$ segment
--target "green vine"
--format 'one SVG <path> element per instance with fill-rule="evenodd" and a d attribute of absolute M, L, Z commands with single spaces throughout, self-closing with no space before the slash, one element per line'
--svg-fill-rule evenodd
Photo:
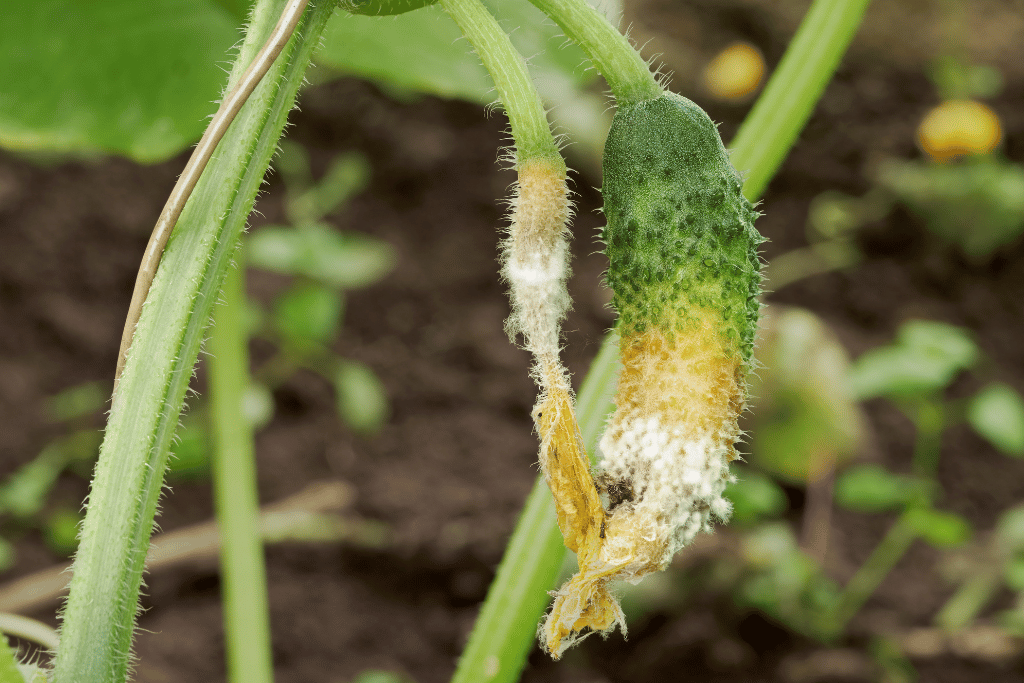
<path fill-rule="evenodd" d="M 112 407 L 92 486 L 67 601 L 62 618 L 61 644 L 55 661 L 54 680 L 60 683 L 108 683 L 126 680 L 143 568 L 170 446 L 207 323 L 241 233 L 311 57 L 335 5 L 322 1 L 307 10 L 300 27 L 236 118 L 220 144 L 217 155 L 204 172 L 169 241 L 139 321 Z M 261 0 L 254 10 L 248 32 L 235 63 L 229 85 L 236 82 L 274 28 L 284 3 L 279 0 Z"/>

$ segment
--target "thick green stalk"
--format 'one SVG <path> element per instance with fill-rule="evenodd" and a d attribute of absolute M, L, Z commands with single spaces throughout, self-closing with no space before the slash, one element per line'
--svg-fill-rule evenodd
<path fill-rule="evenodd" d="M 142 573 L 169 450 L 202 337 L 236 245 L 314 49 L 335 5 L 329 1 L 308 9 L 301 26 L 231 126 L 178 221 L 149 294 L 112 407 L 92 486 L 64 615 L 61 640 L 54 671 L 56 683 L 109 683 L 126 680 Z M 229 80 L 235 82 L 269 35 L 281 12 L 283 0 L 261 0 L 254 10 L 252 22 Z"/>
<path fill-rule="evenodd" d="M 475 50 L 494 81 L 499 98 L 509 119 L 516 150 L 516 159 L 519 163 L 531 159 L 548 159 L 564 168 L 564 163 L 551 133 L 543 103 L 531 79 L 525 61 L 512 44 L 508 36 L 480 0 L 439 0 L 441 4 L 458 25 Z"/>
<path fill-rule="evenodd" d="M 466 650 L 460 662 L 452 682 L 518 680 L 532 638 L 528 638 L 548 603 L 530 603 L 530 609 L 501 613 L 502 606 L 510 604 L 516 595 L 537 594 L 550 589 L 554 581 L 535 569 L 538 565 L 554 563 L 550 556 L 561 553 L 552 503 L 538 495 L 536 485 L 511 539 L 498 576 L 489 591 Z M 867 0 L 816 0 L 783 58 L 783 64 L 796 62 L 790 53 L 799 46 L 803 54 L 801 68 L 778 69 L 770 80 L 761 99 L 771 96 L 778 103 L 792 88 L 786 79 L 798 79 L 802 87 L 799 98 L 808 115 L 827 83 L 863 15 Z M 748 173 L 743 193 L 752 201 L 759 197 L 806 122 L 806 115 L 796 123 L 759 114 L 761 121 L 756 127 L 750 123 L 762 104 L 760 99 L 740 131 L 752 131 L 734 142 L 733 162 Z M 577 404 L 577 416 L 590 453 L 605 419 L 613 410 L 612 396 L 618 355 L 616 343 L 609 334 L 588 373 Z M 635 54 L 628 41 L 603 34 L 592 17 L 581 21 L 579 27 L 571 24 L 575 17 L 590 16 L 580 0 L 530 0 L 555 20 L 567 35 L 578 41 L 600 69 L 607 68 L 605 54 L 618 53 L 620 65 L 628 61 L 623 45 Z M 805 45 L 820 42 L 821 17 L 824 10 L 841 16 L 832 17 L 844 32 L 829 31 L 828 40 L 844 39 L 837 55 L 830 47 L 821 55 L 831 66 L 816 69 L 814 52 L 807 53 Z M 631 82 L 639 86 L 646 78 L 626 76 L 627 68 L 605 74 L 617 97 L 622 93 L 620 104 L 658 97 L 661 90 L 651 96 L 639 96 L 627 86 Z M 538 582 L 530 586 L 510 580 L 522 575 Z M 754 152 L 759 149 L 777 150 L 778 156 Z M 548 505 L 547 517 L 541 517 L 543 504 Z M 533 549 L 533 553 L 522 553 L 522 548 Z M 747 160 L 743 167 L 735 159 Z"/>
<path fill-rule="evenodd" d="M 259 511 L 252 428 L 243 413 L 242 406 L 249 376 L 247 338 L 244 327 L 244 268 L 240 265 L 228 273 L 222 292 L 223 303 L 216 309 L 209 343 L 210 357 L 208 361 L 210 381 L 211 409 L 215 447 L 213 462 L 214 497 L 218 524 L 222 541 L 220 553 L 223 613 L 228 679 L 232 683 L 271 683 L 273 679 L 268 601 L 263 546 L 258 526 Z"/>
<path fill-rule="evenodd" d="M 616 99 L 618 106 L 626 106 L 657 98 L 663 91 L 647 63 L 632 46 L 627 38 L 611 25 L 605 16 L 584 0 L 530 0 L 533 4 L 554 20 L 567 36 L 581 47 L 608 83 Z"/>
<path fill-rule="evenodd" d="M 752 201 L 761 195 L 800 134 L 853 38 L 870 0 L 815 0 L 769 82 L 732 142 L 732 163 L 746 178 L 743 192 Z"/>

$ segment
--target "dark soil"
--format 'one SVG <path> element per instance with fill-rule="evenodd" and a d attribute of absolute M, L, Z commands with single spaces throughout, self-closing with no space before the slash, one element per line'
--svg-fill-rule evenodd
<path fill-rule="evenodd" d="M 267 548 L 277 681 L 347 681 L 368 667 L 403 672 L 420 683 L 448 680 L 536 472 L 536 444 L 529 415 L 534 398 L 526 353 L 510 345 L 501 328 L 508 304 L 497 278 L 497 229 L 513 174 L 496 163 L 506 123 L 468 104 L 429 99 L 399 104 L 364 82 L 343 80 L 307 90 L 290 135 L 308 148 L 319 171 L 339 152 L 361 151 L 373 165 L 371 186 L 330 219 L 338 226 L 387 239 L 400 255 L 396 270 L 369 290 L 350 292 L 336 352 L 367 363 L 385 383 L 393 408 L 388 425 L 372 439 L 354 436 L 336 417 L 331 387 L 312 373 L 299 373 L 275 391 L 276 417 L 257 437 L 261 501 L 273 502 L 319 479 L 345 480 L 359 492 L 354 512 L 389 525 L 394 543 L 381 551 L 344 546 L 282 545 Z M 73 384 L 110 379 L 136 268 L 149 231 L 186 157 L 148 168 L 115 159 L 43 167 L 6 155 L 0 163 L 0 477 L 28 461 L 65 429 L 45 417 L 44 399 Z M 632 625 L 629 638 L 590 639 L 557 664 L 535 650 L 523 681 L 872 681 L 868 653 L 879 622 L 898 630 L 927 625 L 952 590 L 936 568 L 937 551 L 916 545 L 880 587 L 838 648 L 824 649 L 757 614 L 740 612 L 719 597 L 693 598 L 684 611 L 656 610 Z M 815 276 L 768 295 L 768 303 L 808 307 L 827 322 L 853 356 L 890 340 L 902 321 L 918 316 L 970 328 L 1001 379 L 1024 391 L 1024 244 L 1016 243 L 985 265 L 970 264 L 903 212 L 861 233 L 864 261 L 851 271 Z M 882 156 L 914 157 L 913 128 L 937 98 L 921 66 L 934 46 L 926 41 L 882 55 L 877 47 L 909 30 L 900 11 L 881 1 L 874 17 L 761 204 L 767 259 L 803 244 L 808 203 L 825 189 L 860 195 L 869 188 L 864 172 Z M 224 680 L 218 578 L 212 566 L 150 575 L 137 642 L 137 680 L 153 683 Z M 635 37 L 648 37 L 677 73 L 686 74 L 735 37 L 753 40 L 775 65 L 805 3 L 673 3 L 653 0 L 631 8 Z M 944 508 L 964 515 L 983 533 L 1024 494 L 1024 463 L 1005 458 L 963 426 L 946 433 L 940 474 Z M 600 277 L 606 261 L 596 251 L 600 179 L 576 177 L 573 311 L 566 325 L 566 359 L 578 385 L 612 318 Z M 876 545 L 891 519 L 835 511 L 826 571 L 845 581 Z M 921 681 L 1024 681 L 1020 662 L 947 654 L 913 660 Z M 883 400 L 866 404 L 872 431 L 868 456 L 898 471 L 908 471 L 914 431 L 907 419 Z M 163 501 L 159 525 L 169 531 L 213 516 L 208 481 L 177 481 Z M 1011 159 L 1024 162 L 1024 73 L 1008 66 L 1006 89 L 993 104 L 1007 126 L 1005 150 Z M 37 532 L 14 530 L 18 561 L 9 579 L 57 562 Z M 282 221 L 282 183 L 272 176 L 251 225 Z M 52 494 L 51 507 L 77 507 L 87 492 L 87 480 L 68 472 Z M 748 108 L 702 100 L 728 140 Z M 281 278 L 252 272 L 249 293 L 265 302 L 285 284 Z M 968 377 L 952 390 L 966 396 L 980 385 Z M 680 75 L 675 87 L 688 93 L 692 84 Z M 53 612 L 32 615 L 54 623 Z"/>

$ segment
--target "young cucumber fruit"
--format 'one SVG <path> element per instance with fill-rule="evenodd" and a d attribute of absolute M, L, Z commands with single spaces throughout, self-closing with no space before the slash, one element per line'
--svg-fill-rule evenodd
<path fill-rule="evenodd" d="M 602 236 L 610 262 L 607 279 L 614 292 L 613 303 L 619 314 L 619 334 L 624 338 L 658 329 L 668 337 L 703 327 L 709 316 L 721 318 L 715 325 L 730 353 L 738 353 L 746 365 L 751 355 L 758 316 L 761 275 L 757 247 L 763 240 L 752 224 L 758 214 L 741 193 L 742 181 L 730 162 L 714 123 L 699 106 L 669 91 L 658 98 L 618 110 L 604 149 L 604 197 L 607 225 Z"/>
<path fill-rule="evenodd" d="M 621 611 L 607 583 L 617 578 L 635 582 L 645 575 L 664 568 L 678 549 L 691 542 L 699 531 L 710 531 L 713 520 L 727 520 L 731 506 L 722 494 L 731 477 L 728 463 L 737 457 L 734 444 L 741 435 L 737 421 L 745 406 L 746 384 L 758 318 L 761 280 L 758 246 L 763 240 L 753 226 L 757 213 L 741 192 L 741 179 L 731 164 L 714 124 L 697 104 L 667 91 L 658 98 L 619 108 L 605 145 L 603 189 L 607 222 L 603 237 L 610 262 L 607 279 L 613 290 L 622 363 L 614 411 L 601 440 L 597 474 L 590 488 L 605 494 L 599 535 L 577 543 L 581 571 L 560 589 L 542 631 L 547 648 L 556 656 L 587 631 L 604 631 L 624 623 Z"/>
<path fill-rule="evenodd" d="M 601 440 L 601 480 L 615 490 L 633 492 L 623 509 L 610 510 L 609 529 L 628 524 L 627 535 L 666 537 L 660 558 L 653 555 L 643 558 L 645 567 L 666 562 L 700 530 L 710 531 L 713 518 L 727 519 L 731 506 L 721 495 L 730 479 L 728 463 L 737 457 L 734 445 L 740 436 L 738 418 L 745 406 L 746 380 L 756 333 L 762 277 L 758 246 L 764 240 L 752 225 L 758 214 L 742 193 L 742 181 L 730 162 L 715 125 L 700 106 L 669 91 L 660 97 L 618 110 L 604 150 L 604 192 L 607 226 L 603 235 L 610 262 L 608 280 L 614 293 L 623 366 L 616 397 L 616 410 Z"/>

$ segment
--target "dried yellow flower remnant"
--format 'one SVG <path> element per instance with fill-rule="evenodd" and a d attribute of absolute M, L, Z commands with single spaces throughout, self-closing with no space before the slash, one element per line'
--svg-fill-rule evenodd
<path fill-rule="evenodd" d="M 565 539 L 584 538 L 594 515 L 603 513 L 597 493 L 576 495 L 581 489 L 580 482 L 590 480 L 588 462 L 575 416 L 567 372 L 559 361 L 559 325 L 571 303 L 564 283 L 568 272 L 568 231 L 566 224 L 571 214 L 565 168 L 552 160 L 541 158 L 522 163 L 518 169 L 519 175 L 507 239 L 503 245 L 503 276 L 510 286 L 512 313 L 505 325 L 511 338 L 522 333 L 527 348 L 535 358 L 533 374 L 541 390 L 533 415 L 541 441 L 540 461 L 557 500 L 559 524 Z"/>
<path fill-rule="evenodd" d="M 567 380 L 560 368 L 552 365 L 545 369 L 545 379 L 543 383 L 547 390 L 532 413 L 541 438 L 540 462 L 555 501 L 558 522 L 566 547 L 580 555 L 596 552 L 605 512 L 590 472 L 588 460 L 574 413 Z"/>
<path fill-rule="evenodd" d="M 562 525 L 567 547 L 577 551 L 581 571 L 558 591 L 552 610 L 542 627 L 545 646 L 555 658 L 589 631 L 605 631 L 619 624 L 625 630 L 621 609 L 608 587 L 612 580 L 638 581 L 645 575 L 663 569 L 678 549 L 691 542 L 699 530 L 710 531 L 713 518 L 727 519 L 731 507 L 722 494 L 731 477 L 727 466 L 736 456 L 734 443 L 740 435 L 737 420 L 744 407 L 745 383 L 741 358 L 714 325 L 721 316 L 709 311 L 691 318 L 683 331 L 669 333 L 655 328 L 621 340 L 623 368 L 616 398 L 616 408 L 601 443 L 602 456 L 597 481 L 575 474 L 558 479 L 559 486 L 552 485 L 562 524 L 562 507 L 577 511 L 572 525 Z M 608 495 L 608 509 L 596 509 L 588 502 L 598 495 L 598 487 Z"/>

